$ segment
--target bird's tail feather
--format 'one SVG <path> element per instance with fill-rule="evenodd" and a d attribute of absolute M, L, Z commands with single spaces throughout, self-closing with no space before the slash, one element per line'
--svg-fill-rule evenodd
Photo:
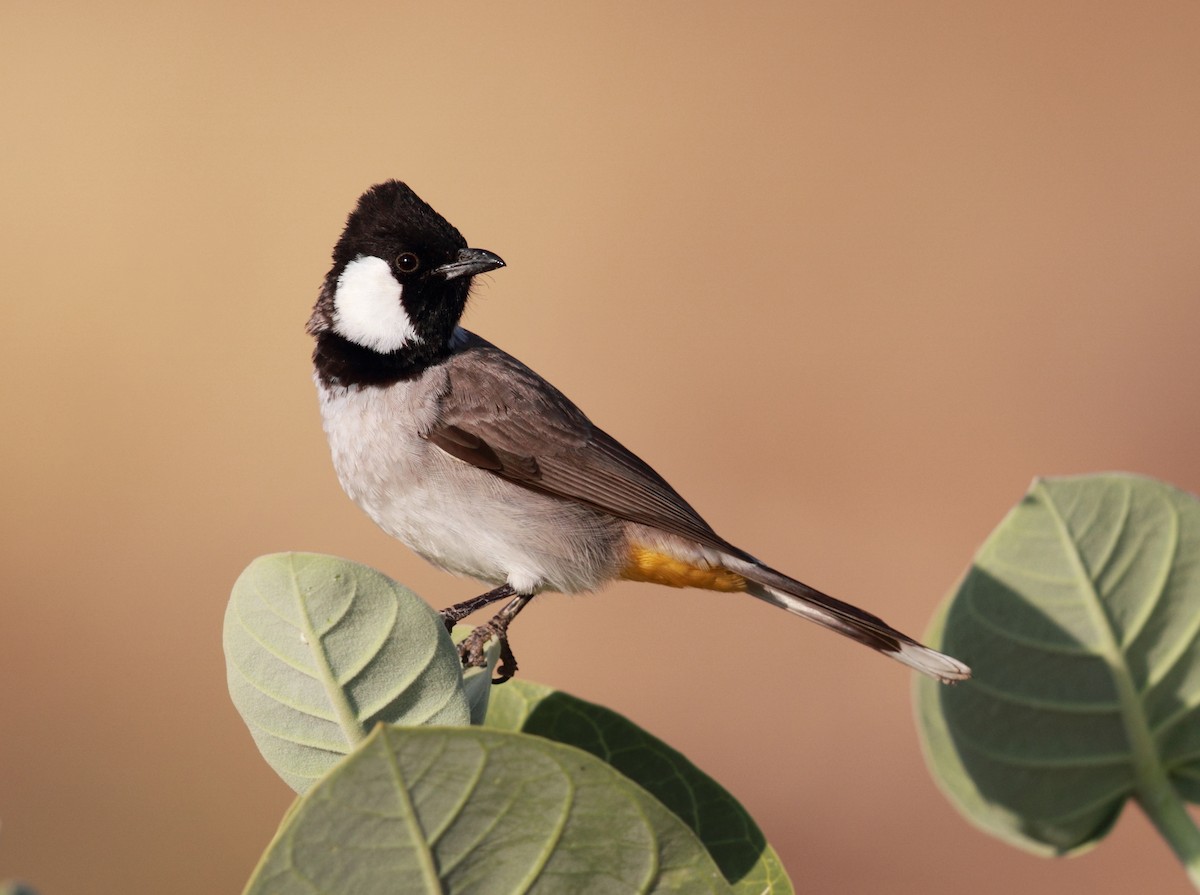
<path fill-rule="evenodd" d="M 958 660 L 924 646 L 886 623 L 881 619 L 850 604 L 834 598 L 761 564 L 736 562 L 729 564 L 747 580 L 747 593 L 859 642 L 943 683 L 951 683 L 970 678 L 970 668 Z"/>

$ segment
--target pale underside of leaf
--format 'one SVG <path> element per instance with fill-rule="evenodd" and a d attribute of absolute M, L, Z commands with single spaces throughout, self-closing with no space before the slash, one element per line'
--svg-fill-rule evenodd
<path fill-rule="evenodd" d="M 355 753 L 303 798 L 285 822 L 247 889 L 247 893 L 353 893 L 436 892 L 556 893 L 569 892 L 721 893 L 729 891 L 702 845 L 678 820 L 654 800 L 590 755 L 537 737 L 473 728 L 379 728 Z"/>
<path fill-rule="evenodd" d="M 289 784 L 301 792 L 358 743 L 380 721 L 420 724 L 467 724 L 469 714 L 456 652 L 435 613 L 411 593 L 375 571 L 341 559 L 308 554 L 280 554 L 259 558 L 237 579 L 226 616 L 225 643 L 230 693 L 265 757 Z"/>

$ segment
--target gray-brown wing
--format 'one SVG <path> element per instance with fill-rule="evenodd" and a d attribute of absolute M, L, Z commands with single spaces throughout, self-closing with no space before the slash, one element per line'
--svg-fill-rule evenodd
<path fill-rule="evenodd" d="M 424 436 L 432 443 L 457 458 L 530 489 L 572 500 L 582 501 L 624 519 L 662 529 L 728 552 L 741 553 L 722 539 L 655 470 L 607 434 L 592 424 L 577 406 L 519 361 L 474 335 L 465 348 L 447 361 L 450 388 L 442 398 L 439 422 Z"/>

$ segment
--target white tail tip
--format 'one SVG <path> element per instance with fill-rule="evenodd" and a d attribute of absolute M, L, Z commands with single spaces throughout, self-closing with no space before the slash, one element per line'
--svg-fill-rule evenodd
<path fill-rule="evenodd" d="M 943 683 L 949 684 L 968 679 L 971 675 L 971 669 L 963 663 L 949 656 L 912 642 L 899 641 L 899 651 L 886 651 L 887 655 L 912 668 Z"/>

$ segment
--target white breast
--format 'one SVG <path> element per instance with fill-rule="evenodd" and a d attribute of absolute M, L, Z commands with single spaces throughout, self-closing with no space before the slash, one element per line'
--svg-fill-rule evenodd
<path fill-rule="evenodd" d="M 569 592 L 591 590 L 615 576 L 623 556 L 623 524 L 591 509 L 527 490 L 452 457 L 419 436 L 433 425 L 446 378 L 435 369 L 420 377 L 381 388 L 327 387 L 317 381 L 323 420 L 337 474 L 344 490 L 381 528 L 442 569 L 496 584 L 508 583 L 524 594 L 546 590 Z"/>

